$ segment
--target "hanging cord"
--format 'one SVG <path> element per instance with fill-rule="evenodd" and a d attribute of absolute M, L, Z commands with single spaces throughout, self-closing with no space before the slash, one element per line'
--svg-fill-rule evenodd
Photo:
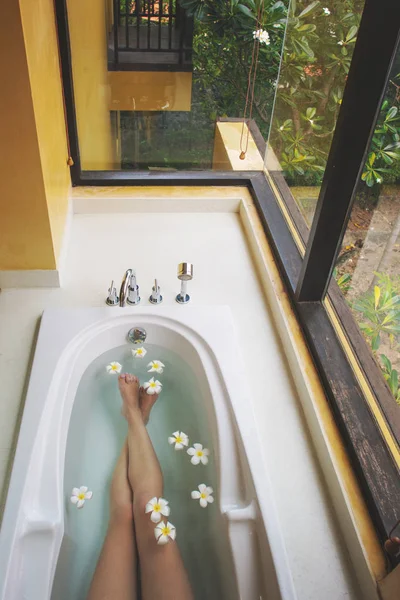
<path fill-rule="evenodd" d="M 251 64 L 249 71 L 245 106 L 243 116 L 240 141 L 240 149 L 241 151 L 239 157 L 242 161 L 245 159 L 248 148 L 250 132 L 249 127 L 247 127 L 245 143 L 243 144 L 247 110 L 249 106 L 249 115 L 247 120 L 248 124 L 251 121 L 254 101 L 255 84 L 256 82 L 260 42 L 255 36 L 253 46 Z M 256 27 L 256 31 L 260 31 L 264 13 L 264 0 L 260 0 L 260 2 L 257 14 Z"/>

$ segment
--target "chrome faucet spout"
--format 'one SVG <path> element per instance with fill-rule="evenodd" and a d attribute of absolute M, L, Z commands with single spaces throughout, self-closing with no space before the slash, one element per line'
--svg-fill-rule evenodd
<path fill-rule="evenodd" d="M 133 273 L 132 269 L 128 269 L 125 273 L 122 281 L 120 290 L 119 299 L 119 303 L 120 307 L 124 307 L 125 305 L 128 293 L 128 290 L 131 278 Z"/>

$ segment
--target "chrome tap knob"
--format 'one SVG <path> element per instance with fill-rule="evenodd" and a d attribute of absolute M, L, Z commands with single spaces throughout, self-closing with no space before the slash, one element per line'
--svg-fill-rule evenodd
<path fill-rule="evenodd" d="M 116 289 L 114 285 L 114 281 L 112 281 L 109 289 L 108 290 L 108 295 L 106 299 L 106 304 L 110 306 L 114 306 L 118 305 L 119 301 L 119 297 L 117 296 Z"/>
<path fill-rule="evenodd" d="M 180 292 L 176 297 L 176 301 L 181 304 L 189 302 L 191 296 L 187 292 L 187 282 L 193 278 L 193 264 L 185 262 L 178 265 L 178 271 L 177 276 L 181 283 L 181 288 Z"/>
<path fill-rule="evenodd" d="M 157 279 L 155 279 L 154 284 L 152 288 L 152 293 L 149 298 L 149 301 L 153 304 L 158 304 L 162 302 L 163 298 L 160 292 L 160 287 L 158 284 Z"/>
<path fill-rule="evenodd" d="M 139 293 L 139 287 L 137 284 L 136 279 L 136 275 L 132 272 L 130 279 L 128 288 L 127 303 L 130 305 L 135 305 L 139 304 L 141 299 Z"/>

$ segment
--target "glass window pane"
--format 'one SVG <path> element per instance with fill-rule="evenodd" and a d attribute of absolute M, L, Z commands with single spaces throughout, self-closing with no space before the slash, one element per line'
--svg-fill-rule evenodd
<path fill-rule="evenodd" d="M 393 403 L 400 408 L 400 263 L 400 50 L 398 50 L 386 94 L 361 178 L 357 188 L 353 207 L 341 250 L 336 265 L 334 276 L 368 344 L 393 396 Z"/>
<path fill-rule="evenodd" d="M 226 170 L 262 170 L 264 166 L 264 147 L 259 141 L 267 140 L 284 35 L 287 12 L 284 2 L 273 0 L 243 0 L 239 3 L 210 0 L 89 0 L 83 3 L 67 0 L 76 111 L 82 170 L 116 169 L 145 170 L 205 169 Z M 241 122 L 246 107 L 249 128 Z M 244 149 L 245 160 L 239 159 Z"/>
<path fill-rule="evenodd" d="M 289 188 L 308 226 L 311 225 L 341 103 L 365 0 L 325 0 L 321 2 L 309 0 L 291 0 L 280 75 L 278 80 L 274 110 L 266 159 L 266 165 L 283 197 L 287 197 Z"/>

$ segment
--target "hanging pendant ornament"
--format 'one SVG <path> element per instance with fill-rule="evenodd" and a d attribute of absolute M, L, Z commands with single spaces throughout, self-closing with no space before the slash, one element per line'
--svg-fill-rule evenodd
<path fill-rule="evenodd" d="M 400 524 L 400 520 L 399 519 L 389 533 L 389 538 L 385 541 L 384 546 L 385 550 L 390 556 L 395 557 L 400 553 L 400 538 L 397 536 L 393 536 L 394 531 L 398 528 Z"/>
<path fill-rule="evenodd" d="M 252 55 L 248 78 L 248 82 L 247 89 L 245 106 L 243 116 L 240 143 L 240 149 L 241 151 L 239 156 L 240 160 L 245 160 L 248 148 L 250 132 L 249 125 L 251 121 L 254 101 L 254 95 L 257 73 L 259 50 L 260 42 L 258 37 L 254 36 Z M 261 30 L 264 13 L 264 0 L 259 0 L 259 5 L 256 22 L 256 31 Z M 247 119 L 246 118 L 248 107 L 249 109 L 249 115 Z M 245 135 L 245 123 L 247 128 L 246 137 Z"/>

